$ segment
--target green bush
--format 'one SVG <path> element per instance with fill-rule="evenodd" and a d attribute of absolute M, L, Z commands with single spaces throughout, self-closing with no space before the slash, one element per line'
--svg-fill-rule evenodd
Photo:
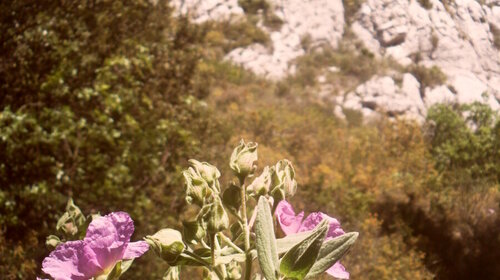
<path fill-rule="evenodd" d="M 431 147 L 431 151 L 435 160 L 438 170 L 448 176 L 451 183 L 455 180 L 459 183 L 470 180 L 478 179 L 482 180 L 487 179 L 494 181 L 500 180 L 500 165 L 498 147 L 500 147 L 500 123 L 495 112 L 487 105 L 479 103 L 475 103 L 468 105 L 463 105 L 455 108 L 445 105 L 438 105 L 430 109 L 427 117 L 430 124 L 428 131 Z M 461 177 L 457 179 L 457 175 Z"/>
<path fill-rule="evenodd" d="M 224 54 L 227 53 L 236 48 L 243 47 L 256 43 L 267 45 L 270 43 L 270 36 L 250 21 L 246 19 L 243 19 L 236 22 L 222 21 L 224 22 L 212 21 L 203 23 L 203 27 L 207 32 L 206 36 L 207 44 L 212 47 L 218 47 L 222 48 Z"/>
<path fill-rule="evenodd" d="M 267 12 L 270 7 L 269 1 L 265 0 L 238 0 L 238 3 L 247 14 L 257 14 L 259 10 L 260 11 L 263 11 L 264 15 Z"/>
<path fill-rule="evenodd" d="M 68 197 L 73 196 L 86 212 L 107 212 L 119 209 L 130 212 L 136 223 L 138 234 L 150 233 L 174 215 L 180 199 L 175 195 L 180 187 L 177 169 L 184 165 L 184 161 L 200 147 L 199 139 L 210 130 L 206 111 L 198 99 L 205 94 L 194 82 L 203 37 L 199 29 L 182 19 L 174 20 L 169 17 L 169 9 L 165 0 L 153 5 L 146 1 L 97 1 L 75 2 L 36 1 L 27 5 L 26 1 L 9 1 L 0 3 L 1 33 L 0 58 L 3 65 L 0 69 L 0 137 L 0 221 L 2 232 L 0 248 L 15 250 L 20 243 L 24 249 L 13 266 L 11 257 L 1 258 L 0 269 L 2 275 L 15 275 L 19 279 L 35 279 L 33 262 L 38 263 L 45 254 L 43 246 L 45 237 L 56 221 Z"/>
<path fill-rule="evenodd" d="M 445 83 L 447 78 L 446 76 L 439 67 L 435 66 L 428 68 L 421 65 L 415 64 L 408 67 L 405 71 L 412 73 L 419 82 L 420 84 L 420 90 L 422 97 L 425 92 L 425 88 L 429 87 L 431 88 Z"/>

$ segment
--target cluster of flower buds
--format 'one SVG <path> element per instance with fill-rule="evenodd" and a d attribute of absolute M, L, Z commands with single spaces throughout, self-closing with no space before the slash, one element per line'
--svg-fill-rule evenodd
<path fill-rule="evenodd" d="M 214 166 L 208 163 L 198 161 L 193 159 L 189 161 L 192 166 L 183 172 L 186 183 L 186 201 L 190 204 L 195 204 L 202 207 L 206 204 L 206 202 L 212 199 L 220 193 L 220 187 L 218 179 L 221 175 L 218 169 Z"/>
<path fill-rule="evenodd" d="M 286 200 L 295 194 L 297 187 L 294 168 L 289 160 L 281 160 L 273 166 L 264 167 L 261 174 L 255 177 L 251 183 L 245 184 L 246 179 L 253 177 L 257 167 L 257 143 L 246 143 L 242 140 L 232 153 L 229 166 L 237 178 L 239 183 L 230 182 L 222 192 L 219 180 L 221 174 L 217 168 L 209 163 L 193 160 L 189 161 L 190 166 L 184 171 L 186 202 L 197 210 L 197 214 L 191 220 L 183 221 L 182 231 L 170 228 L 161 229 L 156 234 L 145 236 L 145 241 L 129 242 L 134 228 L 131 218 L 124 212 L 112 213 L 104 217 L 96 216 L 88 220 L 70 199 L 66 211 L 57 224 L 57 229 L 62 233 L 77 239 L 85 235 L 84 239 L 64 243 L 58 237 L 50 236 L 47 243 L 57 248 L 44 261 L 43 271 L 57 279 L 80 279 L 80 275 L 97 280 L 104 279 L 117 279 L 128 269 L 134 258 L 139 257 L 150 248 L 170 266 L 164 275 L 165 280 L 180 280 L 181 266 L 204 267 L 203 279 L 209 280 L 264 279 L 269 280 L 292 279 L 301 280 L 314 279 L 324 272 L 338 278 L 348 278 L 349 274 L 338 261 L 348 250 L 357 238 L 357 232 L 345 233 L 336 219 L 320 212 L 312 213 L 305 218 L 303 212 L 297 214 Z M 278 224 L 286 237 L 280 239 L 276 238 L 274 227 Z M 257 271 L 251 270 L 256 258 L 260 267 Z M 94 262 L 99 263 L 96 267 L 92 266 Z"/>
<path fill-rule="evenodd" d="M 254 179 L 254 181 L 247 187 L 247 192 L 256 197 L 269 195 L 269 196 L 273 197 L 275 203 L 285 199 L 294 195 L 297 188 L 297 183 L 295 179 L 295 172 L 291 162 L 285 159 L 286 160 L 280 160 L 275 166 L 269 167 L 265 167 L 261 175 Z"/>

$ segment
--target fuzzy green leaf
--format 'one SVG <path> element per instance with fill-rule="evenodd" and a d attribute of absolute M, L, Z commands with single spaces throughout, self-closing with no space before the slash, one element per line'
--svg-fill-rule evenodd
<path fill-rule="evenodd" d="M 326 242 L 322 245 L 320 250 L 316 261 L 308 273 L 305 279 L 313 279 L 320 274 L 324 272 L 336 263 L 348 250 L 352 246 L 356 240 L 359 234 L 356 232 L 350 232 L 337 237 Z"/>
<path fill-rule="evenodd" d="M 300 280 L 304 279 L 315 262 L 327 233 L 329 225 L 327 220 L 325 219 L 315 228 L 312 234 L 289 250 L 284 256 L 281 261 L 280 270 L 283 275 L 288 278 Z"/>
<path fill-rule="evenodd" d="M 276 240 L 277 242 L 277 246 L 278 254 L 280 255 L 285 253 L 291 249 L 293 247 L 305 239 L 313 233 L 312 231 L 304 231 L 306 232 L 302 232 L 285 236 L 284 238 L 280 238 Z"/>
<path fill-rule="evenodd" d="M 269 204 L 266 198 L 262 196 L 258 201 L 257 216 L 255 226 L 256 244 L 258 259 L 262 272 L 267 280 L 276 280 L 279 274 L 278 270 L 279 262 L 273 222 L 271 211 Z"/>

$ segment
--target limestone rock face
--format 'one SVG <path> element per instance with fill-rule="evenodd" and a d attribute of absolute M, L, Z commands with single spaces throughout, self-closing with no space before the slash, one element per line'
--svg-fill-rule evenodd
<path fill-rule="evenodd" d="M 500 30 L 500 0 L 487 0 L 482 2 L 474 0 L 455 0 L 446 5 L 438 0 L 430 0 L 426 10 L 417 0 L 365 0 L 349 27 L 369 51 L 379 58 L 391 57 L 404 66 L 417 63 L 426 67 L 437 66 L 447 75 L 446 84 L 430 88 L 423 88 L 414 76 L 405 72 L 396 84 L 393 76 L 375 76 L 352 91 L 339 96 L 326 96 L 336 104 L 334 112 L 341 115 L 341 108 L 360 110 L 367 118 L 384 112 L 390 116 L 408 116 L 422 121 L 429 107 L 437 103 L 464 103 L 479 101 L 488 104 L 494 109 L 500 109 L 500 53 L 494 42 L 494 30 Z M 273 13 L 283 21 L 279 30 L 268 28 L 261 21 L 258 25 L 271 37 L 270 47 L 257 44 L 232 50 L 225 58 L 269 79 L 280 79 L 294 73 L 293 59 L 305 54 L 303 43 L 306 37 L 309 46 L 327 44 L 336 49 L 345 29 L 343 0 L 268 0 Z M 173 0 L 173 5 L 179 13 L 189 14 L 196 23 L 211 20 L 224 20 L 244 16 L 244 11 L 238 5 L 238 0 Z M 322 86 L 318 95 L 324 97 L 330 93 L 331 86 L 322 76 L 316 78 Z M 333 64 L 329 69 L 339 70 Z"/>
<path fill-rule="evenodd" d="M 474 0 L 455 0 L 446 7 L 439 0 L 428 0 L 433 5 L 429 10 L 425 9 L 416 0 L 367 0 L 363 5 L 352 28 L 358 37 L 362 39 L 368 49 L 378 55 L 395 58 L 400 64 L 407 65 L 414 62 L 411 58 L 418 54 L 420 58 L 420 63 L 426 66 L 438 66 L 448 77 L 447 83 L 453 87 L 457 94 L 456 102 L 484 101 L 498 109 L 498 101 L 500 86 L 500 51 L 494 47 L 491 25 L 498 25 L 500 20 L 499 8 L 498 3 L 490 5 L 482 5 Z M 440 90 L 436 92 L 446 94 L 442 97 L 430 96 L 431 101 L 450 99 L 447 91 Z M 483 99 L 483 93 L 489 95 Z"/>
<path fill-rule="evenodd" d="M 294 0 L 280 1 L 270 1 L 272 12 L 283 21 L 281 28 L 275 32 L 260 23 L 260 28 L 270 33 L 271 44 L 269 48 L 257 44 L 242 48 L 238 48 L 231 51 L 226 58 L 256 73 L 272 79 L 280 79 L 293 72 L 294 67 L 289 62 L 305 53 L 300 41 L 309 36 L 310 44 L 314 46 L 325 42 L 335 48 L 342 37 L 344 30 L 344 12 L 342 0 Z M 240 15 L 244 12 L 238 5 L 238 0 L 174 0 L 174 5 L 179 12 L 192 14 L 195 22 L 210 20 L 227 20 L 232 15 Z"/>
<path fill-rule="evenodd" d="M 380 113 L 385 113 L 392 117 L 401 116 L 409 117 L 418 121 L 423 121 L 425 115 L 427 111 L 426 107 L 420 95 L 420 85 L 416 79 L 411 74 L 405 73 L 401 85 L 397 85 L 393 79 L 389 76 L 380 77 L 375 76 L 365 83 L 357 87 L 354 91 L 347 94 L 342 98 L 337 99 L 337 103 L 342 104 L 344 108 L 356 110 L 360 110 L 366 119 Z"/>

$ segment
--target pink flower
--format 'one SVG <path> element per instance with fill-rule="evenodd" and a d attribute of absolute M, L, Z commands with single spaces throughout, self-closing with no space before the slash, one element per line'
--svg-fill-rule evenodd
<path fill-rule="evenodd" d="M 129 242 L 134 230 L 134 225 L 132 220 L 128 214 L 124 212 L 115 212 L 93 220 L 89 225 L 84 240 L 70 241 L 61 244 L 44 259 L 42 266 L 42 270 L 57 280 L 61 279 L 82 280 L 108 273 L 118 261 L 133 259 L 141 256 L 149 249 L 149 245 L 145 241 Z"/>
<path fill-rule="evenodd" d="M 327 215 L 321 212 L 313 212 L 304 219 L 304 212 L 301 212 L 297 215 L 290 204 L 286 200 L 281 200 L 276 209 L 275 214 L 282 230 L 287 235 L 307 231 L 313 230 L 323 219 L 327 219 L 329 222 L 329 229 L 325 241 L 341 235 L 345 233 L 342 229 L 338 220 Z M 349 279 L 349 274 L 341 263 L 337 262 L 325 272 L 333 276 L 342 279 Z"/>

